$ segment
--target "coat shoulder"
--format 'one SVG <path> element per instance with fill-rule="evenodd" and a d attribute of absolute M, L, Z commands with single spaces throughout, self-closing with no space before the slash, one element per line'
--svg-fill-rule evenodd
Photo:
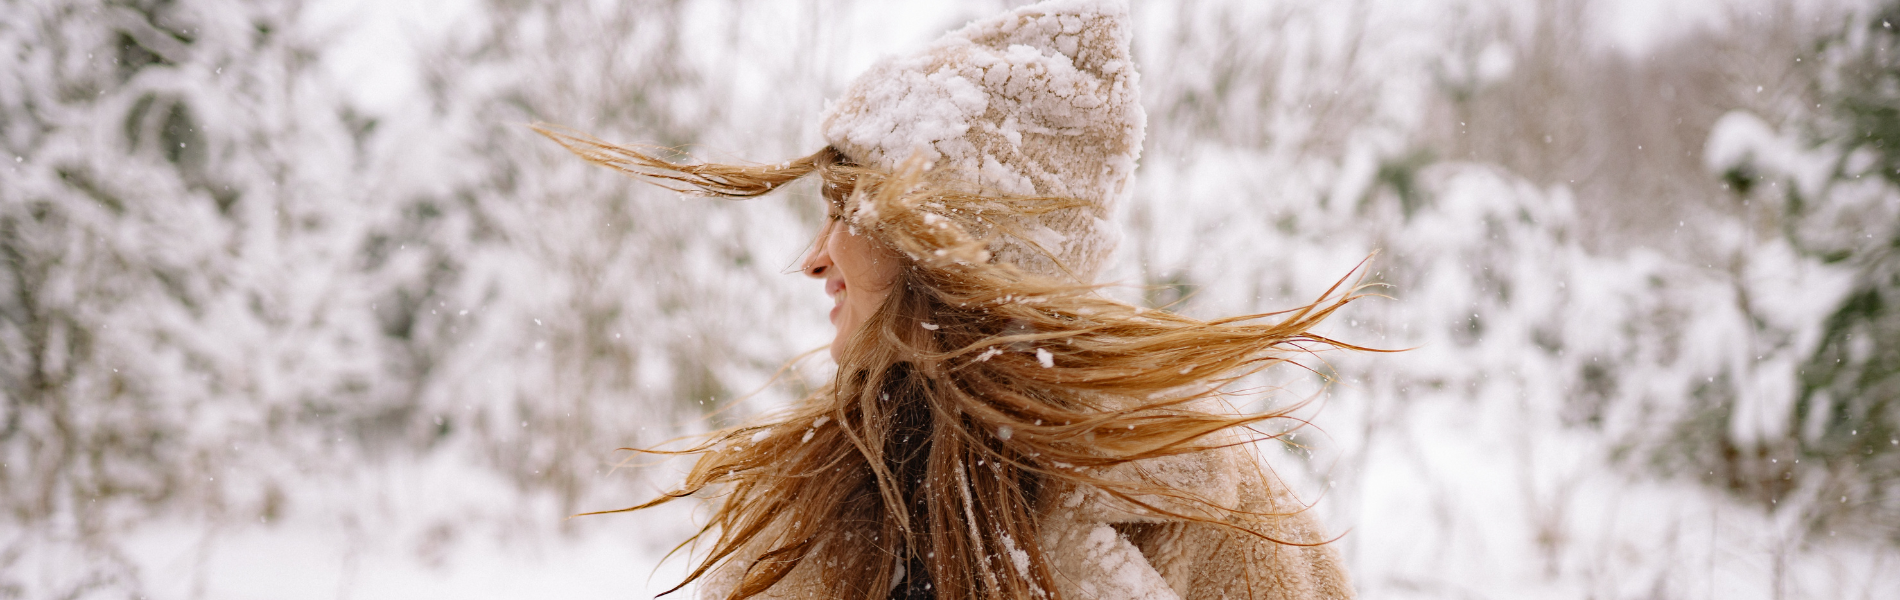
<path fill-rule="evenodd" d="M 1136 496 L 1138 500 L 1190 518 L 1161 514 L 1079 485 L 1060 490 L 1051 497 L 1046 526 L 1058 531 L 1075 529 L 1075 536 L 1100 534 L 1099 529 L 1110 529 L 1141 555 L 1143 571 L 1155 573 L 1180 598 L 1341 599 L 1356 595 L 1337 549 L 1309 505 L 1302 502 L 1250 452 L 1239 446 L 1130 463 L 1099 473 L 1105 479 L 1183 491 L 1189 499 L 1160 495 Z M 1074 545 L 1047 547 L 1053 553 L 1069 552 Z M 1200 501 L 1234 509 L 1213 511 Z M 1043 539 L 1064 537 L 1060 532 Z"/>

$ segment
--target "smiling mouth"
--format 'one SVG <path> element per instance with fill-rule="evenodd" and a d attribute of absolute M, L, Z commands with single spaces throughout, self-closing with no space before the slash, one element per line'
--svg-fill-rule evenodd
<path fill-rule="evenodd" d="M 825 286 L 827 294 L 834 300 L 834 305 L 829 314 L 829 319 L 835 327 L 840 312 L 844 302 L 844 295 L 846 287 L 841 278 L 827 280 Z"/>

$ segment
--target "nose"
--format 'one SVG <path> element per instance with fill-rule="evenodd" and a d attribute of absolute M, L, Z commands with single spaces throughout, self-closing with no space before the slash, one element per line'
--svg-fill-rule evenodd
<path fill-rule="evenodd" d="M 827 272 L 835 266 L 828 250 L 830 227 L 828 225 L 818 236 L 811 249 L 807 254 L 801 264 L 801 269 L 807 276 L 821 279 L 825 277 Z"/>

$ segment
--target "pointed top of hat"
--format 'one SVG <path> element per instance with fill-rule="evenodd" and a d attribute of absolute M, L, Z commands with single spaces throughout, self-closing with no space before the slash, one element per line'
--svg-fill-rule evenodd
<path fill-rule="evenodd" d="M 857 78 L 826 112 L 821 130 L 830 144 L 861 165 L 890 171 L 915 154 L 931 162 L 937 174 L 1003 194 L 1071 197 L 1088 201 L 1090 206 L 1022 218 L 1017 227 L 1060 258 L 1068 273 L 1090 282 L 1120 239 L 1118 229 L 1107 220 L 1113 206 L 1129 194 L 1147 118 L 1139 102 L 1138 78 L 1129 51 L 1130 30 L 1125 2 L 1113 0 L 1050 0 L 975 21 L 942 37 L 918 54 L 885 59 Z M 1037 273 L 1057 276 L 1065 271 L 1017 241 L 1003 240 L 996 257 Z"/>

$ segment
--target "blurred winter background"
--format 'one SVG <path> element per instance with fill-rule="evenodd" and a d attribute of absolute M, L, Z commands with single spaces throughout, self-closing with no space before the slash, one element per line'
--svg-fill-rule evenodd
<path fill-rule="evenodd" d="M 617 470 L 620 446 L 649 445 L 761 411 L 799 394 L 797 380 L 750 396 L 789 358 L 829 340 L 824 294 L 791 270 L 821 216 L 809 189 L 740 204 L 679 198 L 581 164 L 522 126 L 543 119 L 622 141 L 688 146 L 712 158 L 778 161 L 816 150 L 822 104 L 874 60 L 1016 2 L 355 0 L 0 0 L 0 598 L 644 598 L 672 584 L 686 563 L 658 559 L 693 528 L 693 506 L 640 515 L 563 518 L 644 499 L 677 475 L 677 465 Z M 1419 349 L 1399 355 L 1328 356 L 1339 383 L 1324 389 L 1315 427 L 1268 453 L 1332 524 L 1366 598 L 1900 598 L 1900 32 L 1900 3 L 1865 0 L 1415 0 L 1135 2 L 1150 133 L 1116 277 L 1129 297 L 1209 316 L 1280 309 L 1308 300 L 1374 250 L 1373 277 L 1394 287 L 1337 318 L 1331 333 L 1360 343 Z M 1287 374 L 1292 389 L 1321 390 L 1309 375 Z"/>

